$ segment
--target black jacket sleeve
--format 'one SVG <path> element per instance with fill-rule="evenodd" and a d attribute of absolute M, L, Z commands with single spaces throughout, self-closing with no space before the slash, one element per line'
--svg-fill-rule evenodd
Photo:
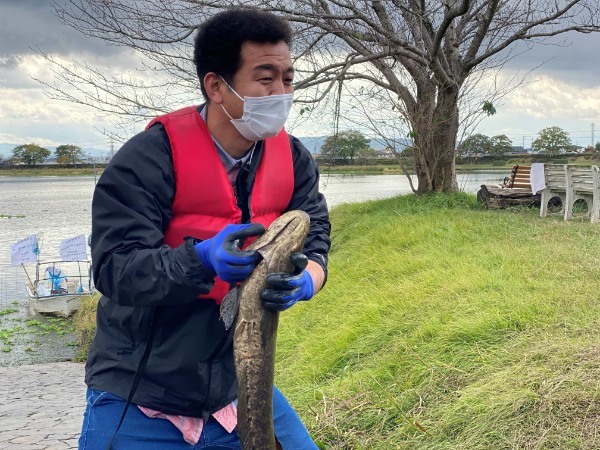
<path fill-rule="evenodd" d="M 319 173 L 317 164 L 311 154 L 297 138 L 290 137 L 293 155 L 294 173 L 294 192 L 287 210 L 302 210 L 309 214 L 311 220 L 309 233 L 304 246 L 304 252 L 308 258 L 318 263 L 323 269 L 327 279 L 327 271 L 328 253 L 331 244 L 330 237 L 330 224 L 327 204 L 323 195 L 319 190 Z"/>
<path fill-rule="evenodd" d="M 209 272 L 197 256 L 190 240 L 173 249 L 163 244 L 163 236 L 171 217 L 175 186 L 169 141 L 164 128 L 159 124 L 133 137 L 117 152 L 99 179 L 93 195 L 92 208 L 92 239 L 91 246 L 94 280 L 97 289 L 113 301 L 124 306 L 179 304 L 194 301 L 198 294 L 208 292 L 214 284 L 214 273 Z"/>

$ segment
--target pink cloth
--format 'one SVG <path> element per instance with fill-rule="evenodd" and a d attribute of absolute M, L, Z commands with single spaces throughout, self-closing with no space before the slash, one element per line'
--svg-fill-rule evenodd
<path fill-rule="evenodd" d="M 143 407 L 138 405 L 138 408 L 147 416 L 151 418 L 159 418 L 168 420 L 177 428 L 182 432 L 184 440 L 191 445 L 197 445 L 202 432 L 204 424 L 202 418 L 189 417 L 177 415 L 170 415 L 148 408 Z M 233 431 L 237 424 L 237 410 L 233 403 L 227 406 L 214 413 L 212 415 L 225 429 L 229 434 Z"/>

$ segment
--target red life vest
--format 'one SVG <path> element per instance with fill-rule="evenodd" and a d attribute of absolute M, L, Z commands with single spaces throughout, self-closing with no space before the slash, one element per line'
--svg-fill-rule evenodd
<path fill-rule="evenodd" d="M 191 106 L 153 119 L 146 128 L 158 122 L 163 125 L 168 135 L 171 147 L 176 187 L 176 192 L 172 207 L 172 218 L 164 235 L 164 243 L 172 247 L 179 246 L 187 235 L 205 240 L 213 236 L 229 223 L 241 223 L 242 212 L 236 203 L 235 194 L 210 133 L 196 106 Z M 294 174 L 290 141 L 286 132 L 282 130 L 277 136 L 265 140 L 262 155 L 250 197 L 250 209 L 251 221 L 263 224 L 266 228 L 287 209 L 292 196 L 294 185 Z M 217 277 L 215 285 L 209 294 L 199 296 L 213 299 L 219 304 L 229 289 L 229 285 Z"/>

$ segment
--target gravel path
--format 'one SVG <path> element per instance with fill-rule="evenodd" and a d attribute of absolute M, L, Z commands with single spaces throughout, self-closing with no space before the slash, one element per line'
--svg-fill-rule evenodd
<path fill-rule="evenodd" d="M 0 367 L 0 449 L 43 450 L 76 449 L 85 405 L 84 364 L 68 362 L 20 366 Z"/>

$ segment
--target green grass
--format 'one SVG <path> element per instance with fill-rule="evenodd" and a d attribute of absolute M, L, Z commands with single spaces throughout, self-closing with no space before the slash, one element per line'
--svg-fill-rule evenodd
<path fill-rule="evenodd" d="M 325 162 L 319 161 L 319 169 L 321 174 L 344 174 L 367 175 L 380 175 L 403 174 L 403 173 L 399 164 L 394 162 L 393 161 L 387 164 L 373 165 L 363 165 L 359 164 L 355 165 L 329 165 Z"/>
<path fill-rule="evenodd" d="M 49 166 L 39 165 L 41 166 L 29 167 L 18 166 L 16 167 L 6 167 L 0 168 L 0 176 L 21 176 L 25 177 L 40 176 L 93 176 L 95 172 L 99 176 L 103 170 L 102 166 L 97 167 L 95 171 L 92 167 L 71 167 Z"/>
<path fill-rule="evenodd" d="M 96 315 L 97 305 L 101 295 L 99 292 L 93 295 L 84 296 L 81 301 L 81 305 L 79 309 L 75 314 L 73 318 L 73 324 L 77 333 L 79 350 L 75 360 L 82 362 L 86 360 L 88 351 L 96 329 Z"/>
<path fill-rule="evenodd" d="M 540 158 L 532 159 L 531 155 L 523 157 L 516 155 L 512 157 L 508 156 L 501 159 L 480 159 L 473 161 L 459 160 L 456 165 L 456 171 L 462 173 L 467 173 L 475 171 L 481 171 L 506 172 L 508 176 L 512 167 L 517 164 L 522 165 L 531 165 L 532 162 L 543 162 L 547 164 L 566 164 L 583 165 L 588 166 L 593 164 L 598 165 L 598 159 L 594 159 L 591 155 L 558 155 L 554 158 Z M 372 165 L 365 165 L 358 161 L 353 165 L 332 165 L 327 160 L 318 159 L 319 169 L 322 174 L 344 174 L 367 175 L 397 174 L 401 175 L 403 173 L 399 164 L 393 160 L 381 160 Z M 413 163 L 412 158 L 404 158 L 403 163 L 405 167 L 412 171 Z"/>
<path fill-rule="evenodd" d="M 600 227 L 584 222 L 565 222 L 552 218 L 539 219 L 537 210 L 483 211 L 469 195 L 443 195 L 420 198 L 409 196 L 363 204 L 341 206 L 332 212 L 332 247 L 328 286 L 313 300 L 282 314 L 278 343 L 276 382 L 300 413 L 313 435 L 328 449 L 600 449 L 600 266 Z"/>
<path fill-rule="evenodd" d="M 23 310 L 27 306 L 16 301 L 10 303 L 20 308 L 12 307 L 0 310 L 0 350 L 6 353 L 10 352 L 14 349 L 19 355 L 23 352 L 47 352 L 50 345 L 53 347 L 50 354 L 57 350 L 56 346 L 61 344 L 61 340 L 57 339 L 55 336 L 67 338 L 75 332 L 71 318 L 58 317 L 40 316 L 36 319 L 28 319 Z M 22 362 L 31 363 L 25 359 L 18 362 Z M 44 338 L 44 343 L 40 340 L 35 338 Z M 51 356 L 47 353 L 46 356 Z"/>
<path fill-rule="evenodd" d="M 21 176 L 25 177 L 42 176 L 87 176 L 100 175 L 105 168 L 105 164 L 98 164 L 95 169 L 91 166 L 77 166 L 73 167 L 49 165 L 0 167 L 0 176 Z M 386 175 L 403 173 L 398 162 L 392 159 L 388 160 L 377 160 L 375 164 L 365 164 L 360 159 L 351 165 L 333 165 L 325 159 L 318 158 L 320 173 L 325 174 Z M 506 157 L 497 160 L 479 159 L 472 162 L 458 162 L 455 169 L 459 172 L 482 171 L 509 171 L 515 163 L 529 165 L 533 161 L 531 156 L 521 157 L 515 156 L 513 157 Z M 583 165 L 598 164 L 598 160 L 589 155 L 557 155 L 555 159 L 539 160 L 547 163 L 565 163 Z M 402 160 L 405 167 L 410 168 L 414 165 L 411 157 L 404 157 Z M 11 218 L 11 216 L 4 216 L 0 215 L 0 218 Z"/>

